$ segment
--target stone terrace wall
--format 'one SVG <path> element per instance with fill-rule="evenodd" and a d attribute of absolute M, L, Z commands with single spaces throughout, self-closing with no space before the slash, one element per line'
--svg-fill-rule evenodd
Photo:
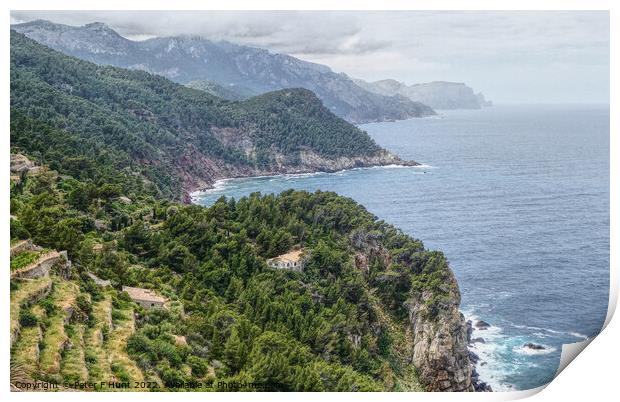
<path fill-rule="evenodd" d="M 60 253 L 56 251 L 52 251 L 40 257 L 39 260 L 35 262 L 24 268 L 15 271 L 11 273 L 11 278 L 16 278 L 29 279 L 38 278 L 49 274 L 49 271 L 53 265 L 62 260 L 63 258 Z"/>
<path fill-rule="evenodd" d="M 11 247 L 10 252 L 10 256 L 12 257 L 22 252 L 27 251 L 34 251 L 40 248 L 32 243 L 32 240 L 28 239 L 29 240 L 22 240 L 18 242 L 13 246 Z"/>

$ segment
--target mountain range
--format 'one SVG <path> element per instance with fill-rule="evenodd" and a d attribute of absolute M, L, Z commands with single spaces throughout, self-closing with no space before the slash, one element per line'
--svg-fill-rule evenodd
<path fill-rule="evenodd" d="M 239 45 L 224 41 L 217 42 L 194 36 L 161 37 L 140 41 L 133 41 L 123 37 L 105 24 L 97 22 L 78 27 L 58 24 L 43 20 L 36 20 L 27 23 L 12 25 L 13 29 L 45 45 L 69 55 L 96 63 L 141 70 L 160 75 L 179 83 L 186 84 L 194 81 L 208 81 L 208 86 L 215 84 L 227 89 L 237 97 L 246 97 L 286 88 L 305 88 L 314 92 L 329 109 L 337 115 L 355 123 L 404 119 L 436 114 L 429 106 L 409 99 L 399 94 L 383 95 L 363 89 L 345 74 L 336 73 L 326 66 L 301 60 L 288 55 L 273 53 L 263 49 Z"/>
<path fill-rule="evenodd" d="M 55 169 L 61 172 L 81 176 L 86 175 L 104 160 L 118 170 L 128 172 L 127 177 L 144 182 L 167 197 L 188 199 L 189 192 L 210 186 L 217 180 L 222 178 L 271 174 L 342 170 L 348 168 L 394 164 L 409 164 L 379 146 L 363 131 L 330 112 L 312 92 L 302 88 L 284 89 L 259 95 L 243 101 L 232 102 L 173 82 L 163 77 L 140 71 L 98 65 L 62 54 L 12 31 L 11 36 L 11 97 L 12 131 L 12 145 L 34 150 Z"/>

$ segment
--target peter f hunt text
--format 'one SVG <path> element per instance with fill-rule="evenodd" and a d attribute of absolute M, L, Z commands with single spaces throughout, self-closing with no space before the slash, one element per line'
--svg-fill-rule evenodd
<path fill-rule="evenodd" d="M 34 381 L 32 382 L 18 382 L 14 385 L 19 389 L 25 391 L 39 391 L 68 389 L 89 390 L 135 389 L 153 389 L 162 388 L 162 386 L 156 382 L 137 381 L 133 382 L 103 381 L 99 382 L 69 382 L 59 383 L 40 381 Z M 167 383 L 163 385 L 165 388 L 188 389 L 201 389 L 208 390 L 212 389 L 225 390 L 263 390 L 278 389 L 278 384 L 272 383 L 241 382 L 233 381 L 220 381 L 211 383 L 196 381 L 190 381 L 188 382 L 181 382 Z"/>

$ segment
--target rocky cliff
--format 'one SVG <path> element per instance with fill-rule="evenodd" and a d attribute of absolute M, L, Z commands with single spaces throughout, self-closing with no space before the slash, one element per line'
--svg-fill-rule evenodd
<path fill-rule="evenodd" d="M 424 291 L 419 295 L 410 299 L 407 304 L 414 340 L 414 345 L 412 359 L 414 364 L 419 371 L 420 380 L 426 387 L 428 391 L 475 391 L 472 382 L 472 368 L 467 347 L 467 328 L 465 320 L 459 310 L 460 300 L 460 294 L 456 280 L 452 272 L 448 270 L 448 282 L 441 285 L 446 294 L 439 303 L 436 314 L 431 313 L 430 308 L 437 294 L 431 291 Z"/>
<path fill-rule="evenodd" d="M 321 172 L 330 173 L 349 169 L 396 165 L 403 166 L 418 166 L 419 162 L 404 160 L 388 151 L 382 150 L 376 155 L 371 156 L 335 157 L 324 157 L 310 150 L 304 150 L 299 153 L 299 159 L 297 164 L 293 165 L 289 163 L 290 156 L 277 152 L 274 158 L 277 163 L 266 168 L 261 168 L 246 166 L 233 166 L 221 164 L 214 160 L 207 158 L 198 160 L 189 158 L 185 163 L 202 172 L 203 176 L 181 173 L 183 180 L 183 202 L 191 202 L 191 192 L 212 188 L 216 181 L 221 179 L 264 176 Z"/>
<path fill-rule="evenodd" d="M 439 81 L 410 85 L 391 79 L 387 79 L 368 83 L 362 80 L 354 80 L 359 85 L 368 90 L 382 95 L 389 96 L 401 95 L 411 100 L 423 103 L 428 105 L 435 109 L 479 109 L 482 107 L 491 106 L 492 102 L 486 100 L 482 93 L 475 93 L 473 89 L 463 83 Z"/>
<path fill-rule="evenodd" d="M 404 258 L 400 251 L 390 250 L 383 244 L 370 236 L 364 236 L 357 232 L 351 236 L 351 243 L 358 252 L 355 255 L 355 266 L 368 276 L 372 276 L 372 265 L 381 266 L 393 274 L 400 264 L 405 263 L 407 272 L 418 272 L 412 276 L 412 286 L 407 300 L 404 304 L 407 314 L 407 347 L 403 348 L 403 354 L 410 352 L 410 356 L 400 356 L 409 364 L 413 364 L 417 373 L 417 379 L 426 391 L 476 391 L 472 377 L 474 373 L 468 349 L 468 327 L 463 315 L 459 312 L 460 296 L 458 285 L 453 273 L 442 254 L 438 253 L 428 259 Z M 383 274 L 378 276 L 387 282 L 389 276 Z M 424 278 L 433 278 L 429 282 Z M 399 309 L 395 305 L 391 309 Z"/>

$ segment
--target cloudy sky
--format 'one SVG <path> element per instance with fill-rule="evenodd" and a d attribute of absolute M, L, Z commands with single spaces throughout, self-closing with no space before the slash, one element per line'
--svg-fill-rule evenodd
<path fill-rule="evenodd" d="M 333 70 L 368 80 L 393 78 L 409 84 L 437 80 L 464 82 L 498 103 L 609 103 L 609 13 L 593 11 L 561 12 L 550 11 L 458 12 L 403 11 L 397 12 L 211 12 L 207 11 L 159 12 L 104 12 L 12 11 L 11 22 L 16 23 L 41 18 L 71 25 L 81 25 L 95 21 L 105 22 L 122 35 L 131 39 L 140 40 L 155 36 L 196 35 L 266 48 L 330 66 Z"/>

